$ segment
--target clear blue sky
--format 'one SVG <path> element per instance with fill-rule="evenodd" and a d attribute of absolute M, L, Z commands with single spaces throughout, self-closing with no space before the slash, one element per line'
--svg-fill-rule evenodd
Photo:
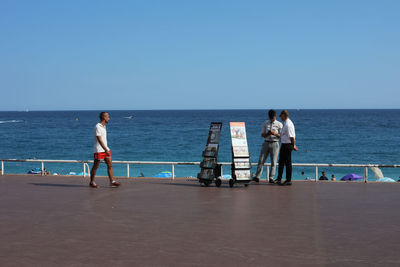
<path fill-rule="evenodd" d="M 377 0 L 255 1 L 148 1 L 33 1 L 1 0 L 0 8 L 0 110 L 123 109 L 200 109 L 247 108 L 400 108 L 400 1 Z"/>

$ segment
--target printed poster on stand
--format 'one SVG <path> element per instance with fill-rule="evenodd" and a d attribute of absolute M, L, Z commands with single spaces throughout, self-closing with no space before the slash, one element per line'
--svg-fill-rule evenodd
<path fill-rule="evenodd" d="M 234 157 L 249 157 L 248 147 L 247 140 L 245 124 L 244 122 L 230 122 L 231 137 L 232 141 L 232 145 Z"/>

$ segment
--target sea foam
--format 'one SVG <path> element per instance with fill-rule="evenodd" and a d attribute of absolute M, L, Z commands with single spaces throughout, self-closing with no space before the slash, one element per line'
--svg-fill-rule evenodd
<path fill-rule="evenodd" d="M 0 124 L 9 123 L 19 123 L 24 121 L 22 120 L 7 120 L 5 121 L 0 121 Z"/>

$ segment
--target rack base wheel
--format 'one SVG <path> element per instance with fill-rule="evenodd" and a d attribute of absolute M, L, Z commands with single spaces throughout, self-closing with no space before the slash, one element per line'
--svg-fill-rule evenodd
<path fill-rule="evenodd" d="M 229 181 L 229 186 L 232 188 L 234 185 L 234 181 L 235 180 L 231 179 Z"/>
<path fill-rule="evenodd" d="M 207 188 L 210 184 L 210 182 L 204 182 L 204 184 Z"/>
<path fill-rule="evenodd" d="M 217 178 L 215 181 L 215 185 L 218 187 L 220 187 L 222 182 L 220 178 Z"/>
<path fill-rule="evenodd" d="M 248 184 L 244 184 L 245 187 L 248 187 L 250 185 Z"/>

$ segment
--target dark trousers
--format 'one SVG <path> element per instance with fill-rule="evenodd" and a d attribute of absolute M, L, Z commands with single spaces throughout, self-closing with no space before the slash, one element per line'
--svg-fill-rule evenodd
<path fill-rule="evenodd" d="M 282 144 L 280 151 L 279 158 L 279 162 L 278 175 L 277 179 L 281 181 L 282 178 L 284 167 L 286 167 L 286 181 L 291 181 L 292 175 L 292 164 L 291 155 L 293 148 L 292 144 Z"/>

